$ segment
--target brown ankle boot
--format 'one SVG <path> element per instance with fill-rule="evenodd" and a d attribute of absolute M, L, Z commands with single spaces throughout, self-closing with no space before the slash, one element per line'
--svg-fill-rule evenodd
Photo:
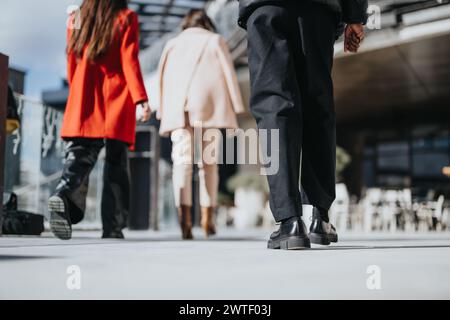
<path fill-rule="evenodd" d="M 193 239 L 192 230 L 191 209 L 191 207 L 187 206 L 181 206 L 181 208 L 178 208 L 179 221 L 182 233 L 182 238 L 185 240 L 189 240 Z"/>
<path fill-rule="evenodd" d="M 202 207 L 201 210 L 201 226 L 204 231 L 207 239 L 210 235 L 211 236 L 216 234 L 216 230 L 214 222 L 214 209 L 211 207 Z"/>

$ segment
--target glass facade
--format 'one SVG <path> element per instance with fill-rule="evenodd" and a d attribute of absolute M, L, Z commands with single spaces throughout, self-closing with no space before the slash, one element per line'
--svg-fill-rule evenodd
<path fill-rule="evenodd" d="M 450 194 L 450 179 L 443 174 L 443 168 L 450 164 L 450 129 L 437 125 L 433 126 L 418 126 L 406 132 L 402 132 L 402 136 L 388 140 L 383 140 L 383 132 L 377 135 L 382 137 L 375 139 L 367 143 L 364 151 L 364 164 L 363 168 L 364 184 L 365 187 L 374 187 L 379 186 L 389 188 L 400 188 L 411 187 L 418 196 L 424 195 L 428 190 L 439 190 L 441 193 Z"/>

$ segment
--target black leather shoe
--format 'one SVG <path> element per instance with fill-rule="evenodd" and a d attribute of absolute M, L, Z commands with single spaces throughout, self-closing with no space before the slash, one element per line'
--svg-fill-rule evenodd
<path fill-rule="evenodd" d="M 121 230 L 115 230 L 108 232 L 104 231 L 102 237 L 104 239 L 124 239 L 124 236 Z"/>
<path fill-rule="evenodd" d="M 320 214 L 318 209 L 314 208 L 313 210 L 312 221 L 310 228 L 310 232 L 309 237 L 312 243 L 316 244 L 325 245 L 330 245 L 330 243 L 338 243 L 338 236 L 335 227 L 330 223 L 325 222 L 322 218 Z"/>
<path fill-rule="evenodd" d="M 48 209 L 50 213 L 50 226 L 51 230 L 55 236 L 62 240 L 67 240 L 71 239 L 72 234 L 72 230 L 70 218 L 68 210 L 68 206 L 66 201 L 64 197 L 59 195 L 53 195 L 48 201 Z"/>
<path fill-rule="evenodd" d="M 300 217 L 280 224 L 279 230 L 273 233 L 272 234 L 268 242 L 268 249 L 298 250 L 308 248 L 310 248 L 310 242 L 307 233 L 306 228 L 301 218 Z"/>

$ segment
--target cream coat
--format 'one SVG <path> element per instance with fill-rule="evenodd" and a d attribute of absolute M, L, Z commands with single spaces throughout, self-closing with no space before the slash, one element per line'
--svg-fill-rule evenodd
<path fill-rule="evenodd" d="M 205 128 L 237 128 L 236 114 L 245 111 L 239 85 L 230 53 L 224 38 L 219 35 L 201 28 L 189 28 L 167 43 L 162 55 L 158 73 L 160 84 L 160 104 L 157 116 L 161 121 L 160 134 L 166 136 L 174 130 L 185 127 L 185 112 L 189 112 L 189 121 L 192 126 L 201 126 Z"/>

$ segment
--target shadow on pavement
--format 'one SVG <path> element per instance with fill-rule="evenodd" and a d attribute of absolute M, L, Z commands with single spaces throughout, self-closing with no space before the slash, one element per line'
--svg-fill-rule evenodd
<path fill-rule="evenodd" d="M 5 261 L 20 260 L 39 259 L 49 259 L 54 258 L 56 257 L 40 256 L 31 256 L 13 255 L 1 255 L 0 253 L 0 262 Z"/>
<path fill-rule="evenodd" d="M 321 246 L 314 247 L 308 250 L 309 251 L 319 251 L 340 250 L 373 250 L 396 249 L 415 249 L 438 248 L 450 248 L 450 245 L 399 245 L 401 246 L 392 245 L 390 246 L 388 245 L 384 246 L 335 246 L 325 247 L 327 246 L 319 247 Z"/>

